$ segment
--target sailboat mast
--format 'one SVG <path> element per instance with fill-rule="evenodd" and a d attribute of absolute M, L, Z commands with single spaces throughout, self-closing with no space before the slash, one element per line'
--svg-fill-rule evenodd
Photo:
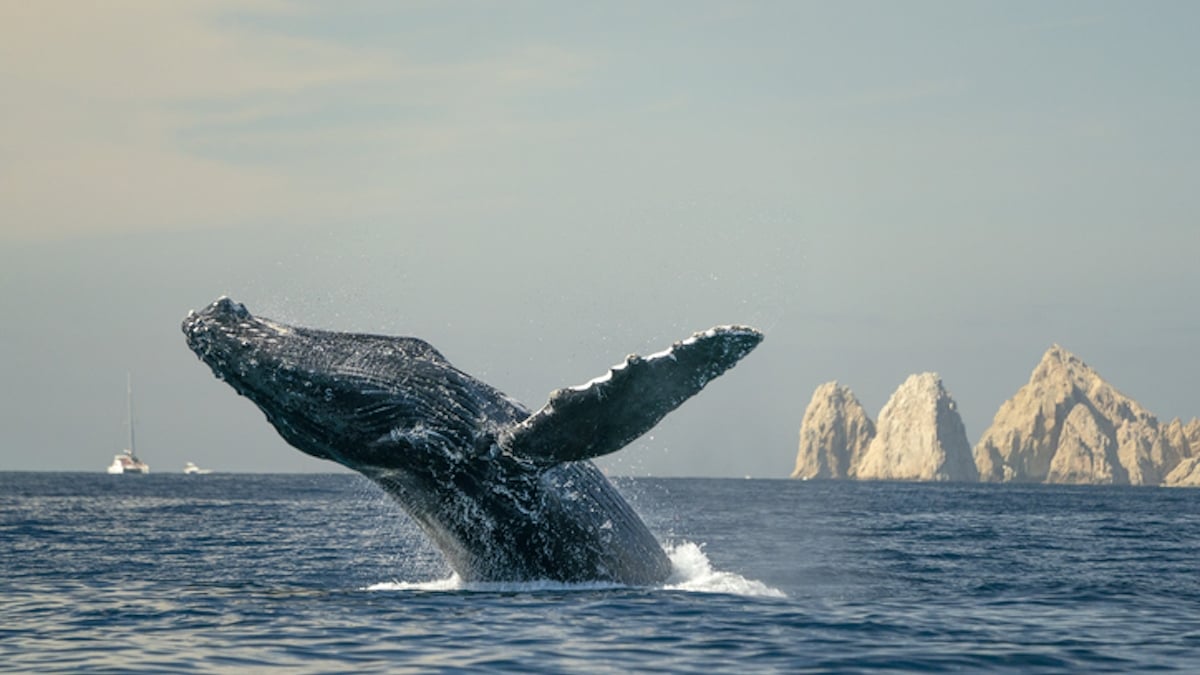
<path fill-rule="evenodd" d="M 129 449 L 130 455 L 136 457 L 134 431 L 131 374 L 127 372 L 127 419 L 129 438 Z"/>

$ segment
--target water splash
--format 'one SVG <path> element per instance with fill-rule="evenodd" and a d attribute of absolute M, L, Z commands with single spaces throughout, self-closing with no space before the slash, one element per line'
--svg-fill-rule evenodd
<path fill-rule="evenodd" d="M 666 551 L 672 563 L 673 573 L 664 586 L 664 589 L 761 597 L 785 598 L 786 594 L 757 580 L 748 579 L 735 573 L 714 570 L 701 544 L 685 541 L 674 545 L 667 546 Z"/>
<path fill-rule="evenodd" d="M 661 588 L 665 590 L 761 597 L 784 598 L 784 593 L 759 581 L 748 579 L 735 573 L 714 570 L 701 545 L 686 541 L 665 547 L 674 571 Z M 463 582 L 456 573 L 445 579 L 412 582 L 400 581 L 382 582 L 365 587 L 369 591 L 414 591 L 437 592 L 460 591 L 494 593 L 532 593 L 550 591 L 589 591 L 628 588 L 624 585 L 602 582 L 569 583 L 547 580 L 523 582 Z"/>
<path fill-rule="evenodd" d="M 454 591 L 462 589 L 464 585 L 457 574 L 453 574 L 445 579 L 415 582 L 394 581 L 377 583 L 367 586 L 364 590 L 373 591 L 431 591 L 435 592 Z"/>

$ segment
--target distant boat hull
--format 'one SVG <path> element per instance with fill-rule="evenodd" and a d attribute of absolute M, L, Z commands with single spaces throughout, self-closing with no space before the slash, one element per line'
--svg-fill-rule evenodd
<path fill-rule="evenodd" d="M 149 465 L 143 462 L 127 451 L 126 453 L 115 455 L 112 463 L 107 468 L 107 473 L 112 475 L 135 474 L 147 474 L 151 471 Z"/>

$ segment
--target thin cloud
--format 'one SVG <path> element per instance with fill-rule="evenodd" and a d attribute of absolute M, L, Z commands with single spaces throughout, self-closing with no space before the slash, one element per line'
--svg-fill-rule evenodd
<path fill-rule="evenodd" d="M 372 161 L 403 162 L 406 149 L 449 152 L 480 142 L 479 134 L 451 132 L 465 117 L 487 128 L 503 127 L 505 95 L 537 88 L 564 86 L 578 64 L 567 55 L 529 48 L 487 62 L 412 65 L 394 50 L 266 31 L 235 20 L 230 11 L 268 19 L 307 10 L 271 1 L 224 3 L 144 0 L 98 4 L 12 3 L 0 9 L 0 83 L 7 95 L 0 114 L 0 198 L 7 220 L 0 237 L 58 237 L 93 232 L 175 228 L 338 213 L 361 202 L 344 164 L 355 162 L 354 154 L 378 141 L 385 151 L 372 151 Z M 386 111 L 372 120 L 356 113 L 374 107 Z M 407 105 L 420 112 L 408 120 L 400 111 Z"/>

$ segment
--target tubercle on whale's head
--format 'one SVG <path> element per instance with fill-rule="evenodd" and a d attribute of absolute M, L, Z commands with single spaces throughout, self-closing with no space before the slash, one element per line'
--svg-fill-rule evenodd
<path fill-rule="evenodd" d="M 403 416 L 404 391 L 396 387 L 408 356 L 440 356 L 422 341 L 376 336 L 340 334 L 292 326 L 252 315 L 245 306 L 224 296 L 202 310 L 189 312 L 181 327 L 190 348 L 223 381 L 257 405 L 284 439 L 302 452 L 358 469 L 371 462 L 370 454 L 381 439 L 394 435 L 397 414 Z"/>

